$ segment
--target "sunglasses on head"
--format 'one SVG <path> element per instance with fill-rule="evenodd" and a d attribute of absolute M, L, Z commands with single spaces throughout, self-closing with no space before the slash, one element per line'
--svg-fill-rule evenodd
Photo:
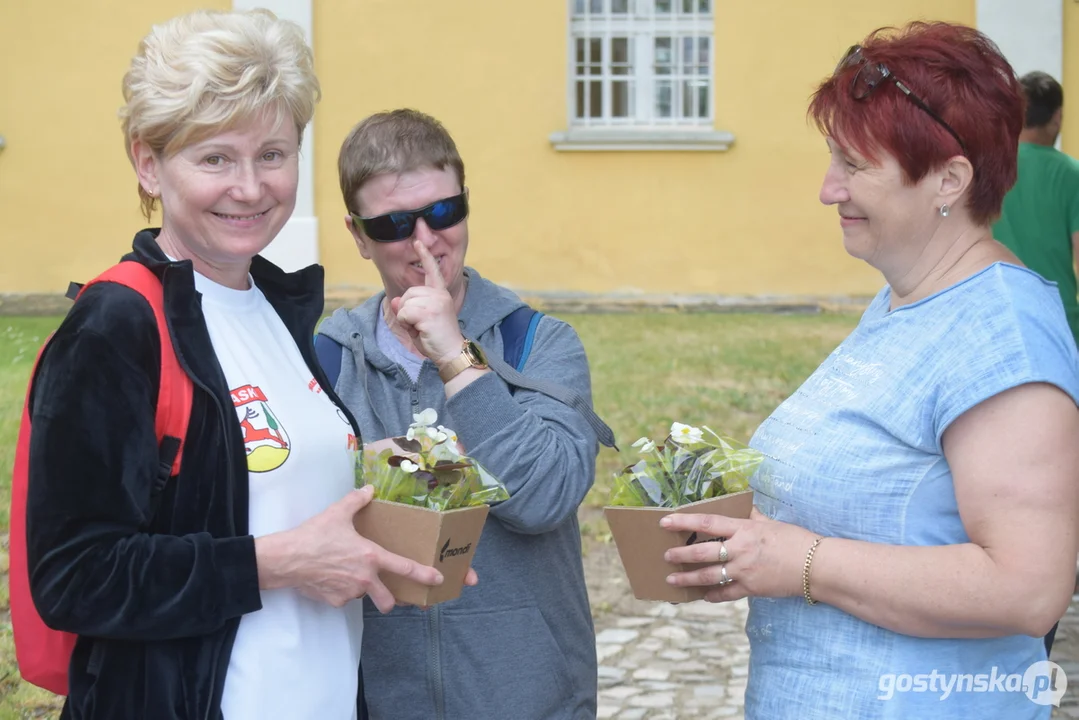
<path fill-rule="evenodd" d="M 864 56 L 861 45 L 852 45 L 834 71 L 835 76 L 848 67 L 859 67 L 851 83 L 851 96 L 857 100 L 864 100 L 881 85 L 890 81 L 912 102 L 946 130 L 958 143 L 964 154 L 967 152 L 966 147 L 955 130 L 915 94 L 882 63 L 872 63 Z"/>
<path fill-rule="evenodd" d="M 388 243 L 409 239 L 413 236 L 417 219 L 422 218 L 430 230 L 442 230 L 453 226 L 464 220 L 468 214 L 467 193 L 463 193 L 436 201 L 422 208 L 411 210 L 396 211 L 377 216 L 365 218 L 350 212 L 353 223 L 371 239 L 377 242 Z"/>

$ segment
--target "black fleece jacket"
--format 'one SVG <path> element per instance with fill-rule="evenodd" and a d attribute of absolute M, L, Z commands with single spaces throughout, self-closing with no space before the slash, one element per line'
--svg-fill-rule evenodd
<path fill-rule="evenodd" d="M 180 474 L 151 499 L 159 461 L 153 422 L 160 375 L 160 342 L 151 307 L 137 292 L 117 284 L 101 283 L 86 290 L 63 321 L 44 354 L 34 383 L 27 526 L 31 592 L 40 615 L 49 626 L 79 635 L 69 670 L 69 695 L 62 718 L 220 719 L 220 705 L 230 654 L 241 616 L 261 608 L 254 540 L 248 530 L 248 473 L 243 441 L 226 382 L 207 332 L 190 262 L 169 262 L 156 243 L 156 229 L 137 233 L 130 258 L 147 266 L 162 278 L 166 319 L 180 363 L 194 383 L 193 407 Z M 313 333 L 323 309 L 323 269 L 317 265 L 289 275 L 257 256 L 250 267 L 253 279 L 289 329 L 316 379 L 356 427 L 355 422 L 333 393 L 314 355 Z"/>

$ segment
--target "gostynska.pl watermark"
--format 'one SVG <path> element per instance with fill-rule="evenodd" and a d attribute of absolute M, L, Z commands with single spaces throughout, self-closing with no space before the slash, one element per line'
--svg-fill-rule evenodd
<path fill-rule="evenodd" d="M 926 674 L 888 673 L 880 675 L 878 686 L 879 694 L 877 698 L 885 701 L 903 693 L 926 693 L 937 694 L 941 702 L 958 693 L 1024 693 L 1034 704 L 1059 706 L 1060 700 L 1067 688 L 1067 677 L 1059 665 L 1050 661 L 1034 662 L 1024 673 L 1003 673 L 995 665 L 988 673 L 970 674 L 941 673 L 934 669 Z"/>

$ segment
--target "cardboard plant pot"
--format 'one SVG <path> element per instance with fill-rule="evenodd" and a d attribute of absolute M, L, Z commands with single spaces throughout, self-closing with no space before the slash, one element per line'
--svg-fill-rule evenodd
<path fill-rule="evenodd" d="M 668 584 L 665 579 L 670 573 L 695 570 L 709 564 L 671 564 L 664 559 L 664 553 L 671 548 L 703 542 L 714 541 L 713 537 L 696 533 L 667 531 L 659 525 L 660 518 L 673 513 L 694 513 L 715 514 L 735 518 L 748 518 L 753 506 L 753 490 L 747 490 L 682 506 L 676 509 L 652 507 L 605 507 L 604 512 L 634 595 L 637 599 L 676 602 L 687 602 L 703 598 L 709 587 L 676 587 Z"/>
<path fill-rule="evenodd" d="M 475 553 L 489 509 L 486 504 L 442 512 L 426 508 L 379 500 L 374 500 L 354 515 L 354 526 L 358 533 L 394 553 L 439 570 L 445 579 L 440 586 L 429 587 L 391 573 L 383 573 L 380 578 L 397 601 L 420 606 L 429 606 L 459 597 L 468 570 Z"/>

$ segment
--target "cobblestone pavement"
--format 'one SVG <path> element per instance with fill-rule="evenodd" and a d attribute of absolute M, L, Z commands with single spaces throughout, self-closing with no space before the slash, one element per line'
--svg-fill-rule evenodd
<path fill-rule="evenodd" d="M 749 646 L 744 631 L 748 606 L 745 600 L 727 604 L 693 603 L 678 605 L 634 601 L 626 611 L 605 615 L 596 621 L 599 680 L 598 718 L 620 720 L 661 720 L 742 718 L 748 667 Z M 1079 719 L 1079 594 L 1075 595 L 1058 631 L 1051 659 L 1060 665 L 1071 682 L 1059 708 L 1052 711 L 1054 720 Z"/>
<path fill-rule="evenodd" d="M 1053 718 L 1079 718 L 1079 594 L 1073 596 L 1072 601 L 1067 613 L 1060 623 L 1052 650 L 1050 659 L 1059 665 L 1070 681 L 1059 709 L 1054 710 Z M 1077 570 L 1077 591 L 1079 591 L 1079 570 Z"/>
<path fill-rule="evenodd" d="M 732 603 L 716 604 L 701 602 L 678 605 L 662 603 L 633 605 L 640 614 L 608 615 L 597 622 L 597 652 L 600 664 L 598 718 L 622 720 L 677 720 L 683 718 L 742 718 L 748 665 L 749 645 L 744 630 L 748 607 L 746 600 Z"/>

